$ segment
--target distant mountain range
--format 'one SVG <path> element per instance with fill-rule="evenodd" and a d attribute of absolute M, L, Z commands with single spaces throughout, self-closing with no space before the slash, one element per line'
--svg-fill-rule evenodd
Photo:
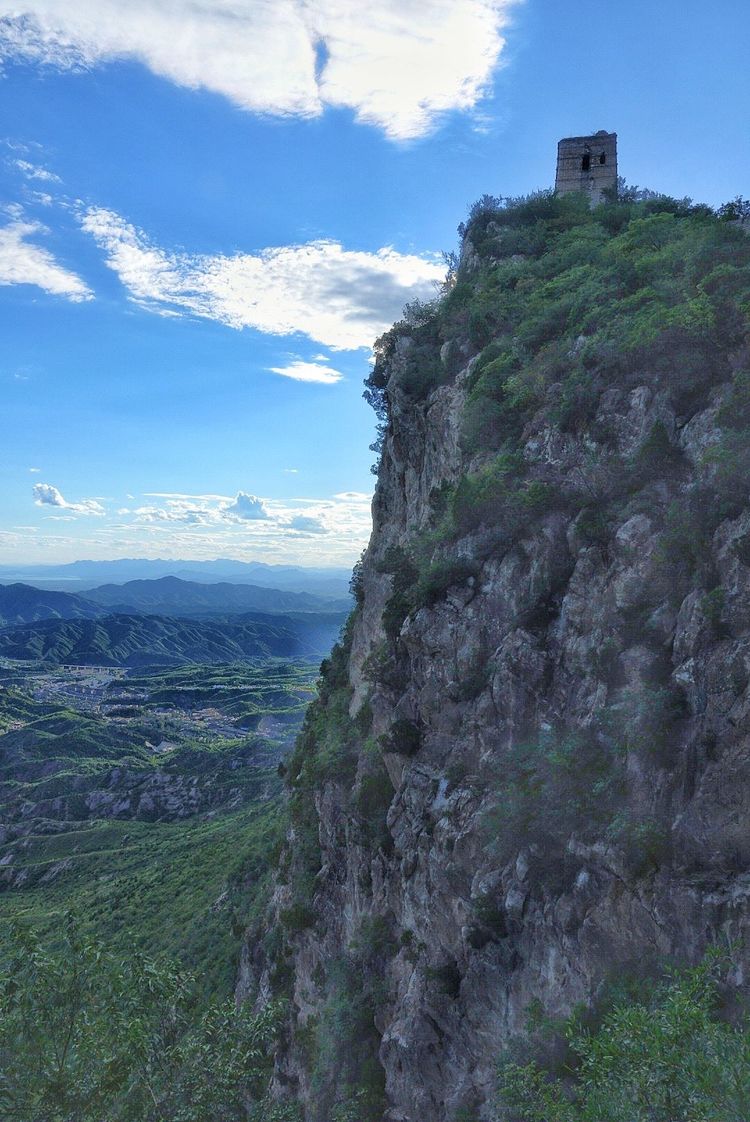
<path fill-rule="evenodd" d="M 149 666 L 153 665 L 175 666 L 193 662 L 229 662 L 267 656 L 296 657 L 319 657 L 329 653 L 349 609 L 349 601 L 250 585 L 207 584 L 166 577 L 155 580 L 138 580 L 119 585 L 106 585 L 82 595 L 36 588 L 20 583 L 0 587 L 0 654 L 6 658 L 87 665 Z"/>
<path fill-rule="evenodd" d="M 13 659 L 45 661 L 50 664 L 63 664 L 140 667 L 157 665 L 176 666 L 188 663 L 224 663 L 269 656 L 318 658 L 329 652 L 338 635 L 344 618 L 343 614 L 308 614 L 295 617 L 253 613 L 220 620 L 177 619 L 153 615 L 112 614 L 96 618 L 56 618 L 0 629 L 0 656 Z"/>
<path fill-rule="evenodd" d="M 140 612 L 183 616 L 193 616 L 210 613 L 228 613 L 258 611 L 273 613 L 294 612 L 346 611 L 350 606 L 347 596 L 335 598 L 254 585 L 229 583 L 207 584 L 167 576 L 156 580 L 133 580 L 122 585 L 110 584 L 85 592 L 85 599 L 114 611 L 133 610 Z"/>
<path fill-rule="evenodd" d="M 327 598 L 338 598 L 347 596 L 350 568 L 312 568 L 218 559 L 207 561 L 144 559 L 119 559 L 111 561 L 95 561 L 83 560 L 64 565 L 0 566 L 0 584 L 18 582 L 66 591 L 84 591 L 106 583 L 123 583 L 135 580 L 151 580 L 169 576 L 201 583 L 228 582 L 234 584 L 246 584 L 315 595 Z"/>
<path fill-rule="evenodd" d="M 20 583 L 0 587 L 0 627 L 30 623 L 51 619 L 88 619 L 103 615 L 102 607 L 75 594 L 39 589 Z"/>
<path fill-rule="evenodd" d="M 119 585 L 107 585 L 88 590 L 83 594 L 41 589 L 20 583 L 0 587 L 0 627 L 35 622 L 47 619 L 90 619 L 114 613 L 147 614 L 187 617 L 223 616 L 252 611 L 272 614 L 285 613 L 344 613 L 351 607 L 348 598 L 330 598 L 251 585 L 207 584 L 186 581 L 173 577 L 164 577 L 156 580 L 138 580 Z"/>

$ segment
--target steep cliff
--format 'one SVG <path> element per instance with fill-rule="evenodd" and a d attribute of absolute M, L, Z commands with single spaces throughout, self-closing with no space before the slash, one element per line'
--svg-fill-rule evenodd
<path fill-rule="evenodd" d="M 750 958 L 750 785 L 750 345 L 750 245 L 742 232 L 707 209 L 658 198 L 611 202 L 591 212 L 580 198 L 543 195 L 505 204 L 486 198 L 471 213 L 454 277 L 435 304 L 414 309 L 380 341 L 368 393 L 381 419 L 382 441 L 371 543 L 354 577 L 358 606 L 329 663 L 289 768 L 291 828 L 266 929 L 248 934 L 239 993 L 291 997 L 290 1040 L 278 1066 L 277 1087 L 303 1099 L 308 1118 L 440 1122 L 503 1117 L 495 1095 L 497 1061 L 511 1040 L 523 1036 L 532 1002 L 554 1016 L 595 1000 L 612 973 L 647 970 L 668 958 L 694 963 L 717 938 L 732 941 L 737 986 L 743 986 Z"/>

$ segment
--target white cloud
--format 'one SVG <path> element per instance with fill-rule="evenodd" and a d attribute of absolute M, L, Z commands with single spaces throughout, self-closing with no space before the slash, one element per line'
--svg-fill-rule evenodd
<path fill-rule="evenodd" d="M 42 166 L 34 164 L 24 159 L 16 159 L 14 162 L 15 166 L 26 178 L 49 183 L 61 183 L 60 177 Z"/>
<path fill-rule="evenodd" d="M 232 503 L 223 505 L 222 510 L 225 514 L 234 515 L 242 520 L 254 521 L 268 519 L 269 515 L 262 501 L 253 495 L 240 491 Z"/>
<path fill-rule="evenodd" d="M 0 0 L 0 56 L 64 68 L 88 67 L 120 59 L 136 59 L 158 75 L 187 88 L 212 90 L 249 112 L 314 117 L 328 106 L 350 109 L 359 120 L 380 128 L 393 139 L 408 139 L 427 133 L 447 110 L 470 110 L 482 99 L 505 44 L 502 35 L 515 0 L 376 0 L 368 6 L 347 0 L 147 0 L 74 0 Z"/>
<path fill-rule="evenodd" d="M 220 509 L 236 500 L 226 495 L 189 496 L 177 494 L 165 496 L 163 507 L 121 508 L 115 517 L 86 520 L 85 530 L 79 517 L 66 524 L 66 533 L 47 533 L 34 526 L 10 526 L 6 532 L 0 531 L 0 560 L 14 564 L 47 563 L 80 558 L 109 559 L 122 556 L 185 559 L 231 558 L 306 565 L 351 565 L 357 559 L 371 532 L 369 496 L 355 492 L 344 492 L 328 498 L 262 499 L 270 517 L 247 522 Z M 63 519 L 77 512 L 51 504 L 46 526 Z M 297 519 L 310 519 L 295 529 L 291 523 Z M 326 529 L 326 533 L 317 532 L 317 524 Z"/>
<path fill-rule="evenodd" d="M 0 285 L 31 284 L 51 294 L 63 296 L 74 302 L 91 299 L 93 294 L 83 280 L 57 263 L 49 251 L 26 240 L 30 235 L 46 232 L 41 225 L 19 219 L 0 229 Z"/>
<path fill-rule="evenodd" d="M 42 470 L 38 467 L 31 467 L 28 469 L 30 473 L 38 473 Z"/>
<path fill-rule="evenodd" d="M 328 534 L 328 529 L 320 519 L 306 515 L 296 515 L 290 520 L 289 525 L 290 529 L 299 532 L 313 534 Z"/>
<path fill-rule="evenodd" d="M 264 501 L 244 491 L 239 491 L 234 498 L 218 495 L 188 495 L 176 493 L 148 493 L 147 497 L 162 498 L 166 500 L 163 506 L 145 505 L 134 509 L 122 508 L 118 513 L 122 515 L 132 514 L 139 522 L 153 524 L 163 522 L 199 526 L 216 526 L 222 524 L 235 524 L 266 520 L 270 517 Z"/>
<path fill-rule="evenodd" d="M 269 368 L 273 373 L 299 381 L 327 384 L 334 384 L 342 380 L 343 376 L 340 372 L 318 362 L 306 362 L 302 360 L 293 360 L 283 367 L 273 367 Z"/>
<path fill-rule="evenodd" d="M 42 507 L 47 506 L 68 511 L 79 514 L 101 516 L 105 514 L 104 508 L 96 500 L 90 499 L 83 500 L 79 503 L 71 503 L 65 500 L 58 488 L 48 483 L 36 483 L 33 487 L 34 500 L 36 505 Z"/>
<path fill-rule="evenodd" d="M 444 277 L 445 265 L 432 260 L 383 248 L 374 253 L 348 250 L 335 241 L 321 240 L 295 246 L 267 248 L 259 253 L 209 256 L 170 252 L 152 245 L 145 235 L 112 211 L 91 207 L 81 217 L 82 226 L 106 253 L 107 262 L 138 304 L 164 314 L 190 313 L 216 320 L 237 330 L 247 326 L 269 334 L 282 335 L 300 333 L 335 350 L 366 348 L 399 316 L 406 301 L 434 296 L 434 285 Z M 335 371 L 325 368 L 328 376 L 304 379 L 330 382 Z M 293 377 L 285 366 L 274 371 Z M 318 364 L 303 364 L 314 369 Z"/>

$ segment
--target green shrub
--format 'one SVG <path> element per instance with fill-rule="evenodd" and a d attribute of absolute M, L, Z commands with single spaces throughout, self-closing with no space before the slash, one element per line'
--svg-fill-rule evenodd
<path fill-rule="evenodd" d="M 418 571 L 412 559 L 402 547 L 390 546 L 387 550 L 378 570 L 392 576 L 392 591 L 383 611 L 383 626 L 388 638 L 395 639 L 406 617 L 413 608 L 412 591 L 418 576 Z"/>
<path fill-rule="evenodd" d="M 718 586 L 702 596 L 701 606 L 708 622 L 717 637 L 725 637 L 727 633 L 724 617 L 725 597 L 724 587 Z"/>
<path fill-rule="evenodd" d="M 699 966 L 667 977 L 663 982 L 650 985 L 641 999 L 618 1000 L 593 1031 L 574 1015 L 562 1030 L 572 1056 L 562 1073 L 551 1073 L 534 1060 L 522 1064 L 510 1058 L 501 1063 L 499 1105 L 514 1118 L 532 1122 L 674 1122 L 678 1119 L 700 1122 L 744 1122 L 750 1101 L 750 1026 L 745 1018 L 734 1024 L 721 1016 L 722 963 L 714 955 Z"/>
<path fill-rule="evenodd" d="M 295 902 L 288 908 L 281 911 L 279 917 L 281 924 L 292 933 L 298 933 L 312 926 L 315 921 L 315 912 L 308 904 L 301 902 Z"/>
<path fill-rule="evenodd" d="M 201 1005 L 195 979 L 178 968 L 145 958 L 132 950 L 125 959 L 107 952 L 101 944 L 84 936 L 76 922 L 68 916 L 55 949 L 47 950 L 31 932 L 16 927 L 4 941 L 4 959 L 0 975 L 0 1113 L 15 1122 L 36 1122 L 40 1119 L 82 1122 L 162 1122 L 166 1117 L 179 1122 L 203 1122 L 210 1118 L 239 1122 L 298 1117 L 296 1112 L 274 1108 L 266 1097 L 282 1010 L 270 1007 L 256 1014 L 248 1003 L 238 1008 L 233 1000 Z"/>
<path fill-rule="evenodd" d="M 457 962 L 452 959 L 436 967 L 427 966 L 426 971 L 426 977 L 436 985 L 440 992 L 453 999 L 459 998 L 462 978 Z"/>
<path fill-rule="evenodd" d="M 362 775 L 357 786 L 354 799 L 356 808 L 364 826 L 370 845 L 383 847 L 389 850 L 392 846 L 392 840 L 387 828 L 386 817 L 395 790 L 381 758 L 371 763 L 371 769 Z"/>
<path fill-rule="evenodd" d="M 488 842 L 500 862 L 507 862 L 522 848 L 535 844 L 551 863 L 554 854 L 563 855 L 569 837 L 575 836 L 582 840 L 593 840 L 600 837 L 623 804 L 625 792 L 625 756 L 618 744 L 593 732 L 548 734 L 538 739 L 511 747 L 498 767 L 495 800 L 484 821 Z"/>
<path fill-rule="evenodd" d="M 463 584 L 478 574 L 478 566 L 476 562 L 463 556 L 441 557 L 432 562 L 426 570 L 419 575 L 414 592 L 414 608 L 433 605 L 444 597 L 450 587 Z"/>
<path fill-rule="evenodd" d="M 385 946 L 379 919 L 366 920 L 348 953 L 329 964 L 327 990 L 316 1033 L 316 1057 L 311 1080 L 323 1116 L 345 1120 L 356 1118 L 356 1122 L 380 1122 L 385 1108 L 385 1075 L 378 1059 L 380 1035 L 374 1022 L 384 998 L 382 953 L 391 951 L 390 942 Z"/>
<path fill-rule="evenodd" d="M 456 486 L 451 503 L 451 512 L 457 535 L 463 536 L 483 527 L 497 527 L 508 541 L 513 541 L 528 524 L 529 519 L 541 515 L 553 505 L 556 493 L 553 487 L 544 482 L 536 480 L 519 480 L 519 465 L 517 457 L 502 453 L 482 469 L 461 479 Z"/>
<path fill-rule="evenodd" d="M 653 479 L 669 476 L 684 466 L 684 458 L 679 448 L 671 442 L 663 422 L 657 420 L 653 425 L 648 435 L 636 451 L 631 464 L 631 470 L 634 483 L 641 486 Z"/>

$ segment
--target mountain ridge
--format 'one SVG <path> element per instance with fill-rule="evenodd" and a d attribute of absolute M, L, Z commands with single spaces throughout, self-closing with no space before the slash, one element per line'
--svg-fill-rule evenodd
<path fill-rule="evenodd" d="M 21 626 L 0 628 L 0 656 L 14 660 L 59 664 L 138 667 L 153 666 L 178 666 L 187 663 L 221 663 L 276 656 L 317 659 L 327 654 L 339 631 L 344 615 L 319 613 L 295 618 L 261 613 L 245 613 L 241 618 L 218 621 L 150 615 L 105 614 L 92 618 L 48 619 Z"/>

